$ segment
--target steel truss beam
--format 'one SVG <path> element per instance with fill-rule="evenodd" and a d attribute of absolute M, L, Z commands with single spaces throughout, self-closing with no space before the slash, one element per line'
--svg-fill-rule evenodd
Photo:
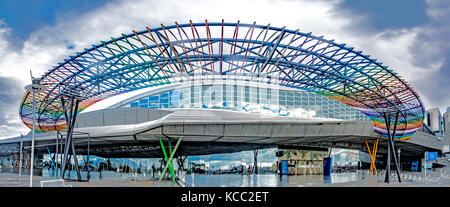
<path fill-rule="evenodd" d="M 50 70 L 42 78 L 42 83 L 49 88 L 39 95 L 40 104 L 37 114 L 38 120 L 37 131 L 63 130 L 70 127 L 64 117 L 64 104 L 61 97 L 70 97 L 74 92 L 83 93 L 87 97 L 78 104 L 80 111 L 105 98 L 138 89 L 177 82 L 179 78 L 189 80 L 200 80 L 208 77 L 212 79 L 228 76 L 247 81 L 257 81 L 265 78 L 268 82 L 313 92 L 332 98 L 356 108 L 373 120 L 375 132 L 388 136 L 383 112 L 399 113 L 396 133 L 392 134 L 393 139 L 409 139 L 423 122 L 425 110 L 422 102 L 417 93 L 393 71 L 384 66 L 376 60 L 351 47 L 307 33 L 268 25 L 218 22 L 212 23 L 206 21 L 202 23 L 176 24 L 143 30 L 102 42 L 71 57 Z M 26 93 L 20 106 L 20 114 L 24 123 L 30 127 L 32 112 L 30 93 Z"/>

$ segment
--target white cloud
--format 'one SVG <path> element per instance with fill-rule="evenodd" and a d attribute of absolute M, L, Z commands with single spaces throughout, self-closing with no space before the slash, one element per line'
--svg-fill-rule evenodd
<path fill-rule="evenodd" d="M 371 57 L 376 59 L 389 67 L 399 74 L 399 76 L 408 82 L 411 83 L 412 87 L 416 89 L 422 97 L 426 107 L 430 106 L 431 102 L 421 88 L 419 82 L 427 78 L 436 71 L 441 69 L 443 63 L 441 59 L 425 66 L 415 64 L 415 57 L 411 50 L 415 43 L 419 32 L 420 32 L 420 28 L 413 28 L 411 29 L 407 29 L 391 30 L 380 33 L 366 39 L 361 39 L 362 47 L 366 48 L 365 52 L 372 55 Z"/>
<path fill-rule="evenodd" d="M 0 76 L 9 77 L 13 76 L 21 79 L 24 83 L 29 81 L 29 69 L 33 70 L 34 74 L 41 74 L 71 55 L 75 55 L 75 51 L 81 51 L 95 44 L 108 40 L 112 37 L 118 37 L 123 33 L 127 34 L 135 30 L 145 30 L 145 26 L 156 27 L 165 24 L 173 24 L 176 20 L 180 23 L 186 23 L 190 20 L 197 22 L 207 19 L 211 22 L 223 19 L 228 22 L 244 22 L 251 23 L 256 20 L 258 24 L 271 24 L 277 26 L 286 26 L 290 28 L 299 28 L 303 31 L 312 32 L 318 35 L 326 34 L 328 38 L 333 39 L 343 35 L 342 29 L 356 20 L 331 11 L 339 1 L 270 1 L 266 0 L 256 1 L 243 1 L 239 0 L 223 1 L 209 1 L 205 0 L 199 1 L 188 0 L 182 2 L 174 0 L 164 0 L 155 1 L 145 0 L 108 2 L 105 6 L 80 16 L 63 18 L 58 20 L 56 25 L 44 27 L 32 34 L 24 43 L 24 47 L 19 50 L 14 51 L 4 37 L 11 30 L 0 23 L 0 54 L 4 54 L 0 59 Z M 67 49 L 69 45 L 73 46 L 74 50 Z"/>
<path fill-rule="evenodd" d="M 450 7 L 450 2 L 449 2 L 445 0 L 426 0 L 429 7 L 428 8 L 426 11 L 429 16 L 435 20 L 439 21 L 440 20 L 448 21 L 448 20 L 450 17 L 450 11 L 449 13 Z"/>

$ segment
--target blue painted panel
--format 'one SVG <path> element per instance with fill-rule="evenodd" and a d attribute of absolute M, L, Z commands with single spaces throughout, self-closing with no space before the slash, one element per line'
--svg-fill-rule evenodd
<path fill-rule="evenodd" d="M 413 161 L 411 167 L 411 171 L 416 172 L 418 172 L 418 161 Z"/>
<path fill-rule="evenodd" d="M 287 160 L 282 160 L 280 161 L 281 169 L 281 174 L 283 175 L 287 175 L 288 173 L 288 164 Z"/>
<path fill-rule="evenodd" d="M 331 175 L 332 169 L 332 157 L 327 157 L 323 159 L 323 174 L 326 176 Z"/>
<path fill-rule="evenodd" d="M 150 101 L 158 101 L 159 100 L 159 96 L 149 96 L 148 99 Z"/>
<path fill-rule="evenodd" d="M 426 161 L 432 161 L 437 160 L 437 152 L 428 152 L 426 158 L 427 158 Z"/>

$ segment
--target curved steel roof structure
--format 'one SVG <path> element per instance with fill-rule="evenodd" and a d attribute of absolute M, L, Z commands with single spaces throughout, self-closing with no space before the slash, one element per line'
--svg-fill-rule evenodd
<path fill-rule="evenodd" d="M 296 30 L 265 25 L 218 22 L 213 24 L 206 21 L 201 23 L 178 24 L 146 29 L 109 40 L 78 53 L 51 69 L 42 76 L 41 83 L 47 86 L 46 90 L 39 93 L 38 99 L 36 131 L 47 131 L 66 129 L 66 122 L 63 109 L 69 108 L 69 103 L 63 100 L 78 94 L 83 94 L 75 97 L 80 100 L 78 112 L 105 98 L 138 89 L 177 82 L 207 79 L 228 79 L 248 81 L 262 81 L 314 92 L 355 107 L 370 118 L 374 124 L 375 131 L 387 135 L 387 117 L 399 117 L 395 138 L 400 139 L 409 139 L 424 121 L 424 105 L 416 92 L 392 70 L 352 47 Z M 23 98 L 19 110 L 24 123 L 31 128 L 32 122 L 32 95 L 28 91 Z"/>

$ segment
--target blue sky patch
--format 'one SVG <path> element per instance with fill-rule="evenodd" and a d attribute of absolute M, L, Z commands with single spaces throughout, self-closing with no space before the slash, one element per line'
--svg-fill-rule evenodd
<path fill-rule="evenodd" d="M 105 0 L 94 0 L 96 1 L 83 0 L 11 0 L 0 1 L 0 19 L 3 19 L 6 23 L 8 27 L 12 28 L 11 37 L 14 40 L 24 41 L 28 38 L 30 34 L 42 27 L 55 24 L 59 18 L 79 15 L 85 13 L 102 6 L 109 1 Z"/>
<path fill-rule="evenodd" d="M 369 24 L 376 29 L 381 30 L 393 28 L 407 28 L 422 25 L 428 22 L 429 18 L 426 13 L 427 4 L 426 4 L 425 0 L 394 0 L 396 1 L 388 0 L 346 0 L 338 6 L 343 9 L 348 9 L 355 13 L 360 14 L 367 15 Z"/>

